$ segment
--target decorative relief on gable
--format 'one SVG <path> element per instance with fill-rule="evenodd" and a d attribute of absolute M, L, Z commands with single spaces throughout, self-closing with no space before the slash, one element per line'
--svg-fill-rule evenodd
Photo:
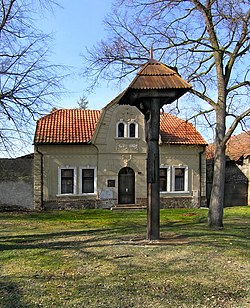
<path fill-rule="evenodd" d="M 126 141 L 124 140 L 120 141 L 116 140 L 116 150 L 119 152 L 137 152 L 139 151 L 139 147 L 138 143 L 133 142 L 132 144 L 131 141 Z"/>
<path fill-rule="evenodd" d="M 135 122 L 138 122 L 138 115 L 137 115 L 133 112 L 133 108 L 129 106 L 125 106 L 127 107 L 122 108 L 122 110 L 118 111 L 116 115 L 116 121 Z"/>
<path fill-rule="evenodd" d="M 133 158 L 131 154 L 129 156 L 123 155 L 122 154 L 122 159 L 124 167 L 128 167 L 130 163 Z"/>

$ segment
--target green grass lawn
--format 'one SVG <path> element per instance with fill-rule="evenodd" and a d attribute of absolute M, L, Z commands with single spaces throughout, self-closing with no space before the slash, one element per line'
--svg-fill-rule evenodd
<path fill-rule="evenodd" d="M 225 208 L 224 222 L 225 226 L 224 230 L 216 231 L 207 229 L 207 209 L 197 209 L 161 210 L 161 241 L 149 242 L 145 240 L 146 232 L 146 211 L 116 211 L 100 210 L 54 211 L 38 213 L 0 213 L 0 307 L 155 307 L 250 307 L 250 249 L 249 245 L 250 207 Z"/>

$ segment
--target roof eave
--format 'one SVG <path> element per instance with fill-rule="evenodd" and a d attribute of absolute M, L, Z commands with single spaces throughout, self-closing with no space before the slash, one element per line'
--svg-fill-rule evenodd
<path fill-rule="evenodd" d="M 206 143 L 201 143 L 185 142 L 168 142 L 162 141 L 162 144 L 166 144 L 179 145 L 193 145 L 206 147 L 209 145 Z"/>
<path fill-rule="evenodd" d="M 85 142 L 37 142 L 33 143 L 34 146 L 45 145 L 91 145 L 92 143 L 92 141 L 89 141 Z"/>
<path fill-rule="evenodd" d="M 119 105 L 132 105 L 136 106 L 138 104 L 138 100 L 140 101 L 144 99 L 157 98 L 161 99 L 162 103 L 162 105 L 169 104 L 173 102 L 178 99 L 190 90 L 192 88 L 178 88 L 174 89 L 164 88 L 159 89 L 155 88 L 145 89 L 141 89 L 127 88 L 127 89 L 120 98 L 118 102 Z"/>

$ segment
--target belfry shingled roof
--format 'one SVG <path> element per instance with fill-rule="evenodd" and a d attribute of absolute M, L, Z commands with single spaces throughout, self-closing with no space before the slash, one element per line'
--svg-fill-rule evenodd
<path fill-rule="evenodd" d="M 144 64 L 130 84 L 123 92 L 119 101 L 119 105 L 124 105 L 141 106 L 142 98 L 147 99 L 157 98 L 159 100 L 160 99 L 162 105 L 171 103 L 179 98 L 187 92 L 191 90 L 192 86 L 186 81 L 178 74 L 177 70 L 173 69 L 162 63 L 152 58 L 150 58 L 148 62 Z"/>
<path fill-rule="evenodd" d="M 101 111 L 95 110 L 62 109 L 58 109 L 43 117 L 37 121 L 37 126 L 35 135 L 34 144 L 85 144 L 91 142 L 97 124 L 100 118 Z M 161 139 L 163 143 L 176 144 L 193 144 L 206 145 L 206 141 L 202 137 L 193 125 L 175 116 L 169 114 L 163 113 L 160 118 L 160 129 Z"/>
<path fill-rule="evenodd" d="M 191 89 L 191 85 L 179 76 L 176 71 L 161 63 L 153 59 L 151 59 L 143 66 L 129 86 L 129 88 L 139 90 L 155 90 L 178 89 L 187 89 L 185 90 Z"/>

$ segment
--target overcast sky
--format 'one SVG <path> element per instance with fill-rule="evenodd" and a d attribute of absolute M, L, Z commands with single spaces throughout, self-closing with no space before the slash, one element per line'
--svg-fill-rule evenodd
<path fill-rule="evenodd" d="M 56 8 L 53 13 L 47 13 L 41 23 L 40 28 L 46 33 L 53 33 L 54 42 L 51 49 L 53 53 L 49 60 L 54 64 L 59 64 L 72 66 L 76 74 L 67 80 L 65 86 L 70 93 L 64 96 L 58 104 L 65 108 L 77 107 L 77 101 L 83 94 L 87 96 L 89 102 L 88 109 L 101 109 L 121 92 L 123 89 L 108 87 L 105 83 L 103 87 L 96 89 L 95 93 L 88 95 L 84 90 L 86 87 L 84 80 L 79 74 L 81 69 L 83 60 L 80 54 L 84 53 L 86 47 L 90 48 L 106 36 L 103 22 L 104 18 L 110 11 L 113 0 L 60 0 L 61 8 Z"/>

